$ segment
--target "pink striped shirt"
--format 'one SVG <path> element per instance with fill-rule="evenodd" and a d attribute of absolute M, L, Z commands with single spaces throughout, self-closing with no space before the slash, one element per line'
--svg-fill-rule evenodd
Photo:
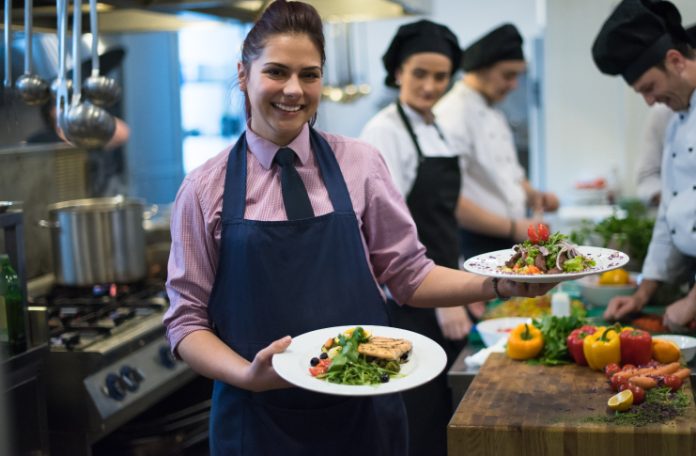
<path fill-rule="evenodd" d="M 425 249 L 418 240 L 416 229 L 403 198 L 393 184 L 386 165 L 377 149 L 358 140 L 322 132 L 335 154 L 347 185 L 361 232 L 366 255 L 377 284 L 386 284 L 398 302 L 406 303 L 435 264 L 425 256 Z M 167 289 L 171 304 L 164 317 L 168 340 L 174 349 L 186 335 L 198 330 L 210 330 L 207 311 L 207 305 L 217 269 L 221 232 L 221 218 L 224 184 L 229 147 L 186 176 L 177 195 L 173 208 L 171 225 L 172 243 L 168 267 Z M 255 134 L 247 127 L 247 187 L 245 219 L 270 221 L 287 220 L 282 199 L 279 167 L 272 164 L 279 146 Z M 296 168 L 306 187 L 316 217 L 331 212 L 333 208 L 310 146 L 309 129 L 306 125 L 299 135 L 288 146 L 296 152 L 300 162 Z"/>

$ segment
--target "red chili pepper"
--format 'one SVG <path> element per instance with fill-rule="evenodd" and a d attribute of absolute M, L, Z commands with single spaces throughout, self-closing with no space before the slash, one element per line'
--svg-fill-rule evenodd
<path fill-rule="evenodd" d="M 532 243 L 537 244 L 539 241 L 539 235 L 535 229 L 534 225 L 530 225 L 528 228 L 528 235 L 529 239 Z"/>
<path fill-rule="evenodd" d="M 620 338 L 621 358 L 622 364 L 633 364 L 637 366 L 646 364 L 652 359 L 652 337 L 647 331 L 633 329 L 620 332 Z"/>
<path fill-rule="evenodd" d="M 583 342 L 585 337 L 596 332 L 596 327 L 589 325 L 584 325 L 572 331 L 568 336 L 566 342 L 569 353 L 575 362 L 576 364 L 585 366 L 588 365 L 583 349 Z"/>

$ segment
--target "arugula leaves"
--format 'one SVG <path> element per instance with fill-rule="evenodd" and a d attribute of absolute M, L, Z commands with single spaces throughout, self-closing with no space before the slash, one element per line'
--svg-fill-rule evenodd
<path fill-rule="evenodd" d="M 544 341 L 544 346 L 539 357 L 528 361 L 532 364 L 555 365 L 569 364 L 572 360 L 567 349 L 566 340 L 571 331 L 585 324 L 585 319 L 574 315 L 567 317 L 560 317 L 549 315 L 533 321 L 533 325 L 539 329 L 542 333 Z"/>

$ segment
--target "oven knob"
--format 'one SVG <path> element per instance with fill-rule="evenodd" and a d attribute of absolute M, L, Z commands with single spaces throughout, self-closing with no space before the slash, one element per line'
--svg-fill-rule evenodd
<path fill-rule="evenodd" d="M 172 369 L 176 366 L 176 359 L 172 353 L 168 345 L 164 345 L 159 347 L 159 359 L 162 365 L 167 368 Z"/>
<path fill-rule="evenodd" d="M 114 373 L 109 373 L 106 378 L 104 391 L 107 396 L 115 400 L 121 401 L 125 398 L 127 386 L 126 385 L 122 378 Z"/>
<path fill-rule="evenodd" d="M 137 390 L 140 383 L 144 378 L 143 374 L 139 370 L 128 365 L 123 365 L 120 370 L 120 375 L 125 384 L 127 389 L 132 392 Z"/>

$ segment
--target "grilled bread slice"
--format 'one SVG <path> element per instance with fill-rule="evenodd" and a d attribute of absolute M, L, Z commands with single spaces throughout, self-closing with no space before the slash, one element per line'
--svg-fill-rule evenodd
<path fill-rule="evenodd" d="M 409 340 L 374 336 L 367 343 L 363 343 L 358 346 L 358 352 L 363 355 L 388 360 L 398 360 L 405 354 L 409 353 L 413 347 Z"/>

